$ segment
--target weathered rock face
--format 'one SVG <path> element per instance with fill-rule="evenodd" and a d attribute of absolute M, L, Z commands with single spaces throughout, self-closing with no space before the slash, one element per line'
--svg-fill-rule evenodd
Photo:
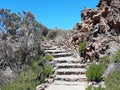
<path fill-rule="evenodd" d="M 120 0 L 100 0 L 99 4 L 96 6 L 98 7 L 97 9 L 93 9 L 87 8 L 81 12 L 82 22 L 76 24 L 76 25 L 73 29 L 73 33 L 71 41 L 73 45 L 74 46 L 79 45 L 79 43 L 83 41 L 87 41 L 88 42 L 86 47 L 83 51 L 81 57 L 85 56 L 84 57 L 85 62 L 86 61 L 88 60 L 90 61 L 95 60 L 99 60 L 99 58 L 107 54 L 110 55 L 110 54 L 114 54 L 116 50 L 120 49 Z M 114 53 L 112 50 L 114 47 Z M 114 42 L 114 46 L 112 45 Z"/>

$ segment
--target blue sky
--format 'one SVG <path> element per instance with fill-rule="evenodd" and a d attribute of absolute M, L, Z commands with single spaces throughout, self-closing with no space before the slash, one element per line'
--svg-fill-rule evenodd
<path fill-rule="evenodd" d="M 95 8 L 99 0 L 0 0 L 0 8 L 5 8 L 10 9 L 13 11 L 11 12 L 26 11 L 31 11 L 35 16 L 37 21 L 41 22 L 43 24 L 49 28 L 54 28 L 56 27 L 66 29 L 72 29 L 77 22 L 80 22 L 80 11 L 82 10 L 86 7 Z"/>

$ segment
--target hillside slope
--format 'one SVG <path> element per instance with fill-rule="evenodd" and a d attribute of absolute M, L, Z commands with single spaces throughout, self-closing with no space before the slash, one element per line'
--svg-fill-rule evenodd
<path fill-rule="evenodd" d="M 110 56 L 114 55 L 117 50 L 120 49 L 120 1 L 118 0 L 100 0 L 99 4 L 98 4 L 96 9 L 93 9 L 87 8 L 81 12 L 82 21 L 76 24 L 76 25 L 73 29 L 73 34 L 71 40 L 70 38 L 70 43 L 77 48 L 78 48 L 78 46 L 81 42 L 85 41 L 87 42 L 87 46 L 86 47 L 81 53 L 81 57 L 83 57 L 84 62 L 88 61 L 99 60 L 99 58 L 104 56 L 105 55 L 110 55 Z"/>

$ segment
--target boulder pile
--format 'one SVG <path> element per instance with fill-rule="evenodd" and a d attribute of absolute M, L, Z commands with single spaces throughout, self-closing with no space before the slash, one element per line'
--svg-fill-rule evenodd
<path fill-rule="evenodd" d="M 81 57 L 83 58 L 84 62 L 96 60 L 96 61 L 99 60 L 100 57 L 102 57 L 107 54 L 108 55 L 113 55 L 119 48 L 120 50 L 120 0 L 100 0 L 98 4 L 96 9 L 84 8 L 86 9 L 81 12 L 82 21 L 76 24 L 76 25 L 73 29 L 72 34 L 72 38 L 68 41 L 71 43 L 71 47 L 75 46 L 74 47 L 74 49 L 77 49 L 80 43 L 84 41 L 88 42 L 87 43 L 87 46 L 85 48 L 80 54 Z"/>

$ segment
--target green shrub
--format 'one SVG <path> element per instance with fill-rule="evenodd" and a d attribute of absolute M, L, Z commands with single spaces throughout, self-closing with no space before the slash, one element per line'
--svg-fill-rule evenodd
<path fill-rule="evenodd" d="M 85 89 L 87 90 L 105 90 L 105 88 L 100 87 L 102 86 L 96 87 L 95 87 L 92 89 L 92 85 L 89 86 Z"/>
<path fill-rule="evenodd" d="M 30 67 L 33 72 L 34 70 L 34 73 L 36 74 L 36 78 L 39 74 L 40 72 L 40 66 L 39 68 L 38 63 L 39 62 L 36 61 L 32 62 L 32 63 Z"/>
<path fill-rule="evenodd" d="M 54 39 L 57 35 L 57 30 L 50 30 L 47 35 L 47 39 L 49 40 L 50 39 Z"/>
<path fill-rule="evenodd" d="M 112 73 L 106 78 L 105 79 L 106 90 L 120 90 L 120 70 Z"/>
<path fill-rule="evenodd" d="M 100 85 L 99 87 L 95 87 L 94 90 L 105 90 L 105 88 L 102 88 Z"/>
<path fill-rule="evenodd" d="M 79 46 L 78 50 L 80 54 L 84 49 L 86 47 L 87 43 L 85 40 L 83 43 L 82 41 L 79 45 Z"/>
<path fill-rule="evenodd" d="M 120 62 L 120 50 L 119 49 L 113 58 L 115 63 L 116 62 Z"/>
<path fill-rule="evenodd" d="M 104 67 L 101 65 L 94 64 L 90 65 L 90 66 L 86 72 L 87 79 L 90 81 L 97 81 L 97 82 L 101 80 L 102 79 L 102 75 L 104 71 Z"/>
<path fill-rule="evenodd" d="M 44 68 L 44 72 L 46 77 L 49 77 L 52 73 L 53 71 L 52 66 L 48 65 L 45 65 Z"/>
<path fill-rule="evenodd" d="M 92 90 L 92 85 L 91 85 L 87 87 L 86 90 Z"/>
<path fill-rule="evenodd" d="M 46 62 L 45 64 L 43 57 L 42 59 L 36 60 L 35 60 L 30 63 L 28 68 L 22 72 L 20 74 L 18 78 L 18 79 L 11 83 L 9 83 L 3 87 L 2 88 L 1 90 L 35 90 L 36 86 L 41 83 L 45 81 L 43 80 L 47 77 L 49 77 L 52 73 L 52 67 L 50 65 L 46 65 Z M 41 62 L 42 64 L 43 62 L 44 70 L 42 69 L 42 65 L 41 68 L 38 64 Z M 39 79 L 38 78 L 42 73 L 43 75 L 43 70 L 45 74 L 45 75 Z"/>
<path fill-rule="evenodd" d="M 37 75 L 33 70 L 29 69 L 27 70 L 22 72 L 19 76 L 18 80 L 17 80 L 12 83 L 10 83 L 6 85 L 1 89 L 3 90 L 35 90 L 37 84 L 40 84 L 40 81 L 39 80 L 35 80 L 37 77 Z M 40 71 L 39 72 L 40 74 Z"/>
<path fill-rule="evenodd" d="M 46 60 L 52 61 L 53 60 L 53 56 L 50 54 L 46 54 L 45 59 L 46 57 Z"/>
<path fill-rule="evenodd" d="M 105 56 L 101 58 L 100 58 L 99 62 L 100 60 L 100 64 L 106 68 L 109 63 L 110 63 L 110 59 L 108 55 Z"/>
<path fill-rule="evenodd" d="M 7 85 L 0 90 L 35 90 L 37 84 L 35 84 L 39 81 L 35 81 L 30 83 L 28 82 L 15 82 L 8 85 Z"/>

